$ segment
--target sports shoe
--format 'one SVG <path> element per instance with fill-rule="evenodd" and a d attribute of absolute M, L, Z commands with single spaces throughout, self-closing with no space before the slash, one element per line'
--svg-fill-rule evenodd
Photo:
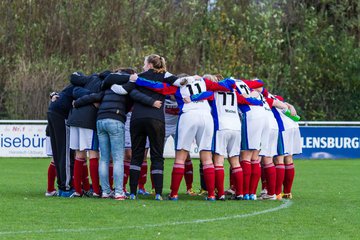
<path fill-rule="evenodd" d="M 249 194 L 245 194 L 243 198 L 243 200 L 250 200 L 250 198 Z"/>
<path fill-rule="evenodd" d="M 194 192 L 192 188 L 191 188 L 187 190 L 186 193 L 188 195 L 192 196 L 196 196 L 197 194 L 198 193 Z"/>
<path fill-rule="evenodd" d="M 152 189 L 150 194 L 152 195 L 156 195 L 155 189 Z"/>
<path fill-rule="evenodd" d="M 67 198 L 71 197 L 71 196 L 75 191 L 74 190 L 70 190 L 66 191 L 59 190 L 59 197 L 63 197 Z"/>
<path fill-rule="evenodd" d="M 257 198 L 256 194 L 250 194 L 249 199 L 250 200 L 257 200 Z"/>
<path fill-rule="evenodd" d="M 227 200 L 226 199 L 225 195 L 221 195 L 221 196 L 216 199 L 218 200 L 223 201 Z"/>
<path fill-rule="evenodd" d="M 168 198 L 168 200 L 173 201 L 177 201 L 178 199 L 178 195 L 174 195 L 174 196 L 169 195 Z"/>
<path fill-rule="evenodd" d="M 114 197 L 115 200 L 117 200 L 121 201 L 126 199 L 127 198 L 125 194 L 120 194 L 116 193 Z"/>
<path fill-rule="evenodd" d="M 155 196 L 155 200 L 160 201 L 164 200 L 163 199 L 161 195 L 160 194 L 156 194 Z"/>
<path fill-rule="evenodd" d="M 282 200 L 282 194 L 278 194 L 277 196 L 276 194 L 276 199 L 278 200 Z"/>
<path fill-rule="evenodd" d="M 200 189 L 199 193 L 197 194 L 200 196 L 207 195 L 207 191 L 203 189 Z"/>
<path fill-rule="evenodd" d="M 139 189 L 138 192 L 138 194 L 143 195 L 149 195 L 151 194 L 144 189 Z"/>
<path fill-rule="evenodd" d="M 114 192 L 111 191 L 110 193 L 103 192 L 102 194 L 102 198 L 106 199 L 110 198 L 114 198 Z"/>
<path fill-rule="evenodd" d="M 69 197 L 72 198 L 78 198 L 83 196 L 81 194 L 77 192 L 73 192 L 71 196 Z"/>
<path fill-rule="evenodd" d="M 262 189 L 260 194 L 260 198 L 261 197 L 266 194 L 267 194 L 267 189 Z"/>
<path fill-rule="evenodd" d="M 101 198 L 101 194 L 98 194 L 94 192 L 92 194 L 93 199 L 94 198 Z"/>
<path fill-rule="evenodd" d="M 136 200 L 137 198 L 135 194 L 130 194 L 129 199 L 132 200 Z"/>
<path fill-rule="evenodd" d="M 58 196 L 58 194 L 56 190 L 50 192 L 47 192 L 49 191 L 45 192 L 45 196 L 48 197 Z"/>
<path fill-rule="evenodd" d="M 211 197 L 206 197 L 205 200 L 208 201 L 216 201 L 216 200 L 215 196 L 209 196 Z"/>
<path fill-rule="evenodd" d="M 282 194 L 282 198 L 287 199 L 292 199 L 292 193 L 287 193 L 285 194 L 286 193 Z"/>
<path fill-rule="evenodd" d="M 229 195 L 235 195 L 235 191 L 232 189 L 230 188 L 224 192 L 226 193 L 224 194 Z"/>
<path fill-rule="evenodd" d="M 265 194 L 261 197 L 259 198 L 262 200 L 276 200 L 277 198 L 276 199 L 276 194 L 271 195 Z"/>

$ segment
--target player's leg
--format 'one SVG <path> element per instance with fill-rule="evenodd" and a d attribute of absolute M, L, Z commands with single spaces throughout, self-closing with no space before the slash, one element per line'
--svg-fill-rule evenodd
<path fill-rule="evenodd" d="M 282 196 L 281 197 L 283 182 L 284 182 L 285 174 L 284 155 L 279 155 L 275 157 L 274 156 L 274 160 L 276 171 L 276 182 L 275 193 L 277 197 L 278 200 L 281 200 Z"/>
<path fill-rule="evenodd" d="M 123 190 L 127 195 L 127 191 L 126 186 L 127 185 L 130 174 L 130 167 L 132 154 L 131 149 L 131 145 L 130 148 L 125 148 L 124 163 L 124 175 L 123 186 Z"/>
<path fill-rule="evenodd" d="M 56 168 L 53 159 L 52 159 L 50 163 L 48 168 L 48 172 L 47 176 L 48 176 L 47 186 L 47 190 L 45 194 L 45 196 L 49 197 L 52 196 L 57 196 L 57 194 L 54 184 L 55 186 L 56 172 Z"/>
<path fill-rule="evenodd" d="M 181 149 L 183 150 L 177 150 L 175 154 L 175 159 L 172 172 L 171 183 L 171 187 L 170 185 L 171 192 L 169 196 L 169 200 L 177 200 L 178 198 L 178 193 L 181 181 L 184 175 L 185 171 L 185 162 L 188 155 L 188 151 Z"/>
<path fill-rule="evenodd" d="M 193 191 L 192 187 L 193 181 L 193 165 L 192 161 L 190 157 L 190 156 L 189 152 L 186 160 L 185 163 L 185 174 L 184 176 L 187 190 L 186 193 L 188 195 L 193 196 L 198 195 Z"/>
<path fill-rule="evenodd" d="M 102 188 L 102 195 L 100 195 L 104 198 L 109 198 L 113 196 L 113 195 L 109 182 L 109 165 L 111 153 L 111 147 L 110 138 L 108 130 L 108 125 L 107 127 L 105 119 L 97 121 L 97 128 L 99 143 L 100 150 L 100 154 L 99 169 L 98 168 L 99 173 L 99 177 L 101 182 Z"/>
<path fill-rule="evenodd" d="M 256 200 L 256 194 L 259 181 L 261 177 L 261 167 L 260 163 L 259 152 L 258 151 L 254 151 L 251 160 L 251 174 L 249 190 L 250 192 L 250 197 L 249 195 L 250 200 Z"/>
<path fill-rule="evenodd" d="M 146 191 L 145 186 L 145 185 L 147 181 L 148 163 L 147 159 L 148 149 L 150 148 L 146 148 L 142 165 L 141 166 L 139 182 L 138 189 L 138 194 L 145 195 L 149 195 L 149 192 Z"/>
<path fill-rule="evenodd" d="M 244 195 L 243 188 L 244 184 L 243 183 L 243 171 L 241 165 L 240 166 L 239 156 L 232 156 L 234 157 L 230 157 L 229 160 L 231 167 L 231 173 L 234 183 L 235 195 L 235 199 L 240 200 L 242 200 Z"/>
<path fill-rule="evenodd" d="M 295 174 L 295 170 L 294 166 L 293 159 L 292 155 L 288 155 L 284 157 L 285 168 L 284 187 L 284 193 L 283 198 L 287 198 L 291 199 L 292 198 L 292 194 L 291 191 Z"/>
<path fill-rule="evenodd" d="M 217 190 L 217 199 L 221 200 L 225 200 L 224 180 L 224 174 L 225 176 L 224 169 L 224 156 L 219 154 L 214 154 L 214 158 L 215 176 L 215 187 Z"/>
<path fill-rule="evenodd" d="M 240 162 L 243 172 L 243 188 L 244 198 L 245 200 L 249 200 L 250 198 L 250 189 L 251 171 L 251 161 L 250 161 L 253 155 L 253 151 L 255 150 L 242 150 L 240 154 Z"/>
<path fill-rule="evenodd" d="M 274 165 L 272 157 L 264 157 L 266 156 L 262 157 L 262 160 L 264 168 L 267 185 L 267 194 L 263 195 L 262 199 L 266 200 L 268 199 L 272 200 L 276 200 L 275 190 L 276 182 L 276 172 L 275 165 Z"/>
<path fill-rule="evenodd" d="M 74 171 L 74 177 L 73 181 L 74 187 L 75 192 L 73 193 L 72 197 L 78 197 L 82 196 L 82 183 L 83 165 L 86 160 L 86 151 L 75 150 L 75 154 Z"/>

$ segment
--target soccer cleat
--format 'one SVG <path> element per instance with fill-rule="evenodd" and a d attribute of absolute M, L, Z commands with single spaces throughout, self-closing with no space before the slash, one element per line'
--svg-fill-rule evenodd
<path fill-rule="evenodd" d="M 190 190 L 189 188 L 186 192 L 186 194 L 192 196 L 196 196 L 197 195 L 196 192 L 194 192 L 192 188 Z"/>
<path fill-rule="evenodd" d="M 114 197 L 115 200 L 117 200 L 121 201 L 126 199 L 127 198 L 126 195 L 122 194 L 120 194 L 116 193 Z"/>
<path fill-rule="evenodd" d="M 135 194 L 130 194 L 129 199 L 132 200 L 136 200 L 137 198 Z"/>
<path fill-rule="evenodd" d="M 250 194 L 249 199 L 250 200 L 257 200 L 257 198 L 256 194 Z"/>
<path fill-rule="evenodd" d="M 152 189 L 150 194 L 152 195 L 156 195 L 155 189 Z"/>
<path fill-rule="evenodd" d="M 178 199 L 178 195 L 174 195 L 174 196 L 169 195 L 168 198 L 168 200 L 173 201 L 177 201 Z"/>
<path fill-rule="evenodd" d="M 249 194 L 245 194 L 243 198 L 243 200 L 250 200 L 250 198 Z"/>
<path fill-rule="evenodd" d="M 261 197 L 259 198 L 262 200 L 276 200 L 277 198 L 276 199 L 276 194 L 271 195 L 265 194 Z"/>
<path fill-rule="evenodd" d="M 226 193 L 224 194 L 229 195 L 235 195 L 235 191 L 232 189 L 230 188 L 224 192 Z"/>
<path fill-rule="evenodd" d="M 215 196 L 209 196 L 211 197 L 206 197 L 205 200 L 208 201 L 216 201 L 216 200 Z"/>
<path fill-rule="evenodd" d="M 71 196 L 74 192 L 74 190 L 62 191 L 61 189 L 59 192 L 59 197 L 63 197 L 67 198 L 71 197 Z"/>
<path fill-rule="evenodd" d="M 77 192 L 73 192 L 71 196 L 69 197 L 71 198 L 75 198 L 82 197 L 82 195 L 81 194 Z"/>
<path fill-rule="evenodd" d="M 101 194 L 98 194 L 93 192 L 92 195 L 93 198 L 101 198 Z"/>
<path fill-rule="evenodd" d="M 227 200 L 226 199 L 225 195 L 223 195 L 219 197 L 218 196 L 217 200 L 223 201 Z"/>
<path fill-rule="evenodd" d="M 151 194 L 144 189 L 139 189 L 138 192 L 138 194 L 143 195 L 149 195 Z"/>
<path fill-rule="evenodd" d="M 287 193 L 285 194 L 286 193 L 282 194 L 282 198 L 287 199 L 292 199 L 292 193 Z"/>
<path fill-rule="evenodd" d="M 47 192 L 49 191 L 45 192 L 45 196 L 48 197 L 58 196 L 58 194 L 56 190 L 50 192 Z"/>
<path fill-rule="evenodd" d="M 156 194 L 155 196 L 155 200 L 160 201 L 164 200 L 163 199 L 161 195 L 160 194 Z"/>
<path fill-rule="evenodd" d="M 276 194 L 276 199 L 278 200 L 282 200 L 282 194 L 278 194 L 277 196 Z"/>
<path fill-rule="evenodd" d="M 267 194 L 267 189 L 265 188 L 261 190 L 260 197 L 261 197 L 266 194 Z"/>
<path fill-rule="evenodd" d="M 200 196 L 207 195 L 207 191 L 203 189 L 200 189 L 199 193 L 197 194 Z"/>
<path fill-rule="evenodd" d="M 110 193 L 103 192 L 101 197 L 105 199 L 112 198 L 114 198 L 114 192 L 111 191 Z"/>

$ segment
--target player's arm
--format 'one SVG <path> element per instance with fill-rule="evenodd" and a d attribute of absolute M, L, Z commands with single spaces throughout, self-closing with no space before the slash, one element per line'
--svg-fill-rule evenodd
<path fill-rule="evenodd" d="M 157 103 L 156 103 L 157 101 L 161 103 L 162 105 L 161 101 L 153 99 L 153 98 L 143 93 L 136 89 L 135 89 L 131 91 L 129 95 L 133 100 L 141 103 L 145 105 L 150 106 L 156 107 Z"/>
<path fill-rule="evenodd" d="M 75 72 L 70 75 L 70 83 L 76 86 L 84 86 L 89 80 L 89 76 L 85 76 L 83 73 L 79 72 Z"/>
<path fill-rule="evenodd" d="M 95 103 L 99 103 L 101 102 L 104 95 L 104 92 L 102 91 L 97 93 L 92 93 L 81 97 L 74 101 L 73 105 L 76 109 L 77 108 L 91 104 Z"/>
<path fill-rule="evenodd" d="M 148 89 L 161 94 L 164 95 L 171 95 L 175 94 L 178 88 L 176 86 L 170 85 L 167 83 L 154 81 L 142 78 L 139 77 L 136 81 L 136 85 L 147 88 Z"/>
<path fill-rule="evenodd" d="M 232 91 L 233 87 L 233 86 L 235 83 L 235 81 L 231 79 L 226 79 L 222 81 L 218 82 L 214 82 L 209 80 L 205 78 L 204 79 L 206 86 L 206 88 L 211 91 L 220 91 L 227 92 Z"/>
<path fill-rule="evenodd" d="M 239 94 L 236 90 L 235 93 L 237 97 L 237 103 L 240 105 L 256 105 L 261 106 L 263 105 L 262 101 L 257 99 L 253 97 L 245 97 L 241 94 Z"/>
<path fill-rule="evenodd" d="M 89 94 L 91 94 L 91 91 L 82 87 L 75 87 L 73 90 L 72 95 L 73 99 L 77 99 Z"/>
<path fill-rule="evenodd" d="M 130 80 L 137 76 L 136 74 L 130 75 L 123 74 L 117 73 L 111 73 L 104 79 L 102 83 L 101 88 L 103 90 L 111 88 L 111 86 L 115 84 L 120 85 L 122 85 L 126 83 Z"/>

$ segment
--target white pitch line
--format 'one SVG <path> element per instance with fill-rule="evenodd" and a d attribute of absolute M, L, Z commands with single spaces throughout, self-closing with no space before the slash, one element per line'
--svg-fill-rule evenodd
<path fill-rule="evenodd" d="M 0 236 L 3 235 L 26 234 L 37 234 L 58 233 L 81 232 L 85 232 L 108 231 L 112 230 L 133 229 L 137 229 L 154 228 L 158 227 L 178 225 L 193 224 L 212 222 L 233 219 L 241 218 L 245 218 L 268 213 L 278 211 L 289 207 L 292 205 L 292 201 L 288 200 L 283 200 L 283 204 L 277 207 L 260 211 L 244 214 L 229 216 L 216 218 L 204 219 L 200 219 L 189 221 L 180 221 L 167 223 L 153 224 L 147 224 L 140 226 L 139 225 L 135 226 L 127 226 L 95 228 L 89 228 L 67 229 L 59 229 L 47 230 L 39 229 L 41 230 L 18 231 L 14 231 L 0 232 Z"/>

